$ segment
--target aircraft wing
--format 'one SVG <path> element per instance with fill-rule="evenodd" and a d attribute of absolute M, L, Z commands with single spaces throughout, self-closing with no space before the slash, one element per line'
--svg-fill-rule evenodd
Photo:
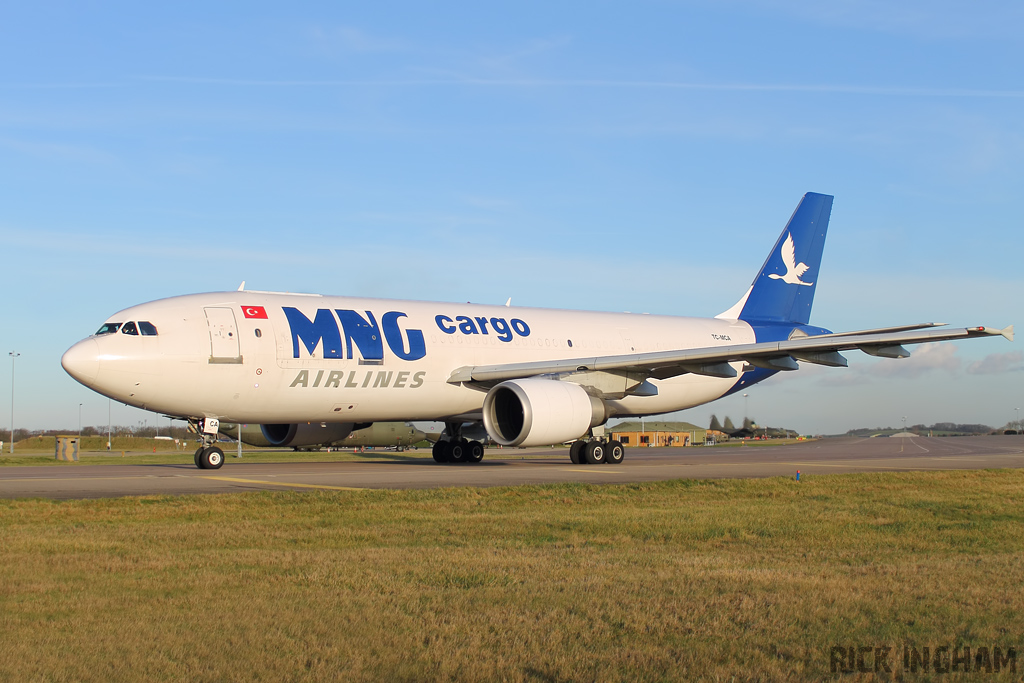
<path fill-rule="evenodd" d="M 687 373 L 727 378 L 738 376 L 730 362 L 744 362 L 753 366 L 773 370 L 797 370 L 797 361 L 844 368 L 848 361 L 838 352 L 857 349 L 871 355 L 890 358 L 903 358 L 911 355 L 902 345 L 1001 335 L 1013 341 L 1013 325 L 1003 329 L 980 327 L 931 329 L 936 325 L 929 323 L 888 329 L 801 337 L 782 341 L 717 346 L 680 350 L 481 366 L 464 366 L 453 371 L 447 382 L 492 385 L 506 380 L 547 375 L 566 375 L 601 372 L 633 376 L 637 379 L 653 378 L 663 379 Z"/>

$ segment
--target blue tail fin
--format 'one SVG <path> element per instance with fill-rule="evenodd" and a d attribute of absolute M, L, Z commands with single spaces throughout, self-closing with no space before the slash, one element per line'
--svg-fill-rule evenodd
<path fill-rule="evenodd" d="M 800 202 L 747 293 L 736 305 L 718 317 L 763 323 L 787 323 L 808 324 L 822 256 L 833 199 L 830 195 L 806 193 Z"/>

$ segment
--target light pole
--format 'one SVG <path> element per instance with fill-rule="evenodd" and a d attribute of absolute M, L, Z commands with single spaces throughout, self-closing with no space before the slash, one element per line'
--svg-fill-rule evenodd
<path fill-rule="evenodd" d="M 903 427 L 903 432 L 906 432 L 906 423 L 907 417 L 905 416 L 902 417 Z"/>
<path fill-rule="evenodd" d="M 83 404 L 81 402 L 79 405 L 79 428 L 78 433 L 79 441 L 81 441 L 82 429 L 82 408 Z"/>
<path fill-rule="evenodd" d="M 108 432 L 107 451 L 111 451 L 111 411 L 112 399 L 108 399 Z"/>
<path fill-rule="evenodd" d="M 1019 433 L 1021 431 L 1021 427 L 1019 413 L 1020 408 L 1018 406 L 1016 409 L 1015 407 L 1016 417 L 1016 423 L 1015 427 Z"/>
<path fill-rule="evenodd" d="M 748 392 L 743 394 L 744 402 L 744 423 L 743 427 L 746 428 L 747 426 L 747 421 L 749 417 L 749 410 L 748 412 L 749 401 L 748 400 L 749 396 Z"/>
<path fill-rule="evenodd" d="M 11 396 L 11 422 L 10 445 L 10 453 L 14 454 L 14 415 L 15 393 L 15 359 L 22 354 L 11 351 L 9 354 L 12 360 Z"/>

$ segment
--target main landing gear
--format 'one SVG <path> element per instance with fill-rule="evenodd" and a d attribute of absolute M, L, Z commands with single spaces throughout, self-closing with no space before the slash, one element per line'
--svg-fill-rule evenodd
<path fill-rule="evenodd" d="M 439 440 L 433 445 L 432 454 L 435 461 L 439 463 L 478 463 L 483 460 L 484 452 L 483 445 L 477 441 L 469 441 L 465 439 L 456 439 L 447 441 Z"/>
<path fill-rule="evenodd" d="M 219 469 L 224 463 L 224 452 L 215 445 L 219 429 L 219 419 L 208 418 L 204 420 L 190 420 L 190 426 L 201 436 L 203 443 L 196 451 L 194 455 L 194 463 L 198 469 Z"/>
<path fill-rule="evenodd" d="M 588 441 L 576 440 L 570 447 L 570 459 L 573 464 L 589 464 L 593 465 L 602 463 L 613 464 L 619 464 L 623 461 L 625 453 L 623 445 L 618 441 L 614 440 L 606 441 L 592 440 Z"/>
<path fill-rule="evenodd" d="M 484 456 L 484 446 L 478 441 L 470 441 L 461 437 L 461 423 L 446 423 L 445 433 L 450 437 L 446 440 L 440 439 L 433 444 L 432 451 L 433 459 L 439 463 L 480 463 Z"/>

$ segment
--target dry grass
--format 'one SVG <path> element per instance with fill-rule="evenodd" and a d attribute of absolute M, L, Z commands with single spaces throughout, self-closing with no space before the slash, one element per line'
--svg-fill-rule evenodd
<path fill-rule="evenodd" d="M 111 451 L 116 452 L 124 451 L 135 452 L 153 452 L 154 448 L 158 452 L 173 452 L 182 448 L 188 449 L 192 441 L 184 442 L 182 446 L 176 446 L 173 440 L 125 436 L 117 436 L 111 438 Z M 35 454 L 39 453 L 53 455 L 55 447 L 55 436 L 36 436 L 21 440 L 15 443 L 15 455 L 22 454 Z M 106 452 L 107 436 L 86 436 L 81 438 L 79 444 L 79 452 Z M 5 443 L 5 451 L 9 449 L 9 445 Z M 74 432 L 66 435 L 75 437 Z"/>
<path fill-rule="evenodd" d="M 814 478 L 799 484 L 786 480 L 684 481 L 618 486 L 559 485 L 518 488 L 252 494 L 78 501 L 0 501 L 0 680 L 544 680 L 782 680 L 827 678 L 832 644 L 1021 646 L 1024 618 L 1022 546 L 1024 471 L 846 475 Z"/>

